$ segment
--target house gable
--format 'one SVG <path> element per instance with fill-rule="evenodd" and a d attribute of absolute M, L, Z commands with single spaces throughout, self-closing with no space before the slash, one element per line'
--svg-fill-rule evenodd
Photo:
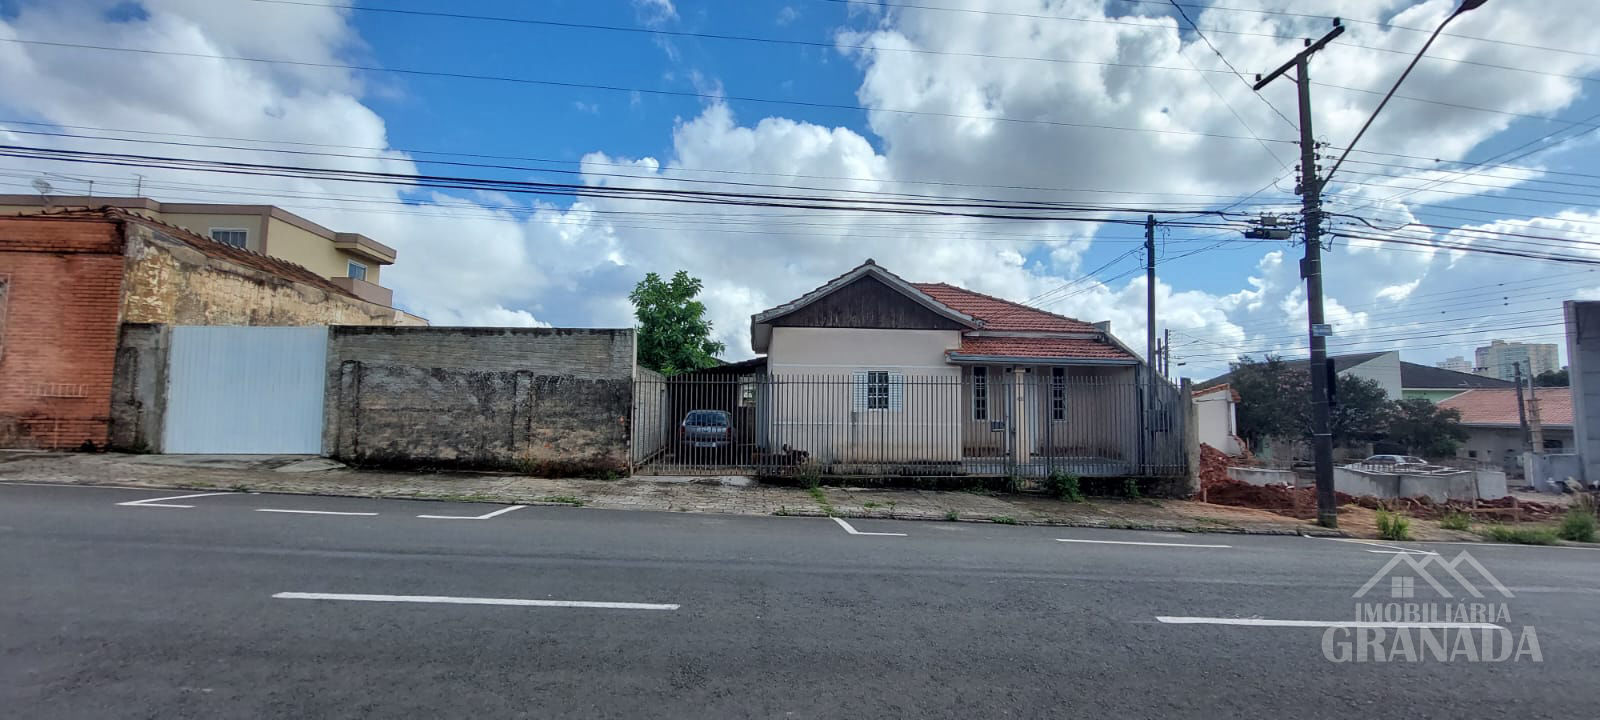
<path fill-rule="evenodd" d="M 942 330 L 964 330 L 968 326 L 933 311 L 871 275 L 863 276 L 792 312 L 772 320 L 773 327 L 810 327 L 833 328 Z"/>

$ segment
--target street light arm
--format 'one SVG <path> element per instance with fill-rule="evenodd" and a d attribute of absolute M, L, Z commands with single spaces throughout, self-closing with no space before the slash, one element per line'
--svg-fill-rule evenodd
<path fill-rule="evenodd" d="M 1380 102 L 1334 164 L 1322 178 L 1321 183 L 1325 187 L 1342 164 L 1409 74 L 1422 58 L 1445 27 L 1458 16 L 1483 5 L 1487 0 L 1466 0 L 1438 26 Z"/>

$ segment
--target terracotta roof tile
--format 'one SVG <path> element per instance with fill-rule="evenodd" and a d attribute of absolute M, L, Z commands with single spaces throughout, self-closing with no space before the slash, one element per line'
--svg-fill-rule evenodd
<path fill-rule="evenodd" d="M 1438 404 L 1442 408 L 1452 408 L 1460 411 L 1462 424 L 1469 425 L 1519 426 L 1515 388 L 1503 389 L 1470 389 Z M 1538 388 L 1536 392 L 1541 423 L 1545 426 L 1571 427 L 1573 421 L 1572 395 L 1569 388 Z"/>
<path fill-rule="evenodd" d="M 1092 324 L 944 283 L 912 283 L 914 287 L 950 308 L 983 321 L 985 330 L 1041 331 L 1093 333 L 1098 331 Z"/>
<path fill-rule="evenodd" d="M 963 338 L 961 348 L 955 352 L 961 354 L 1000 357 L 1097 359 L 1133 360 L 1133 356 L 1112 344 L 1090 339 L 1046 337 L 1008 337 L 971 336 Z"/>

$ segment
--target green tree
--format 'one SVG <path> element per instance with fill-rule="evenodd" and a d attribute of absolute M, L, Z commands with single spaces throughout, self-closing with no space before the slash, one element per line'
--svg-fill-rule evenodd
<path fill-rule="evenodd" d="M 695 299 L 702 289 L 702 281 L 680 270 L 667 282 L 655 273 L 648 273 L 628 296 L 635 307 L 638 324 L 638 362 L 643 366 L 670 375 L 712 367 L 719 363 L 715 356 L 725 350 L 725 344 L 711 340 L 713 324 L 704 318 L 706 309 L 703 303 Z"/>
<path fill-rule="evenodd" d="M 1228 382 L 1241 398 L 1235 410 L 1239 433 L 1255 448 L 1268 439 L 1307 439 L 1311 438 L 1310 379 L 1306 364 L 1287 363 L 1274 356 L 1266 356 L 1262 361 L 1243 356 L 1232 367 Z M 1391 403 L 1378 383 L 1364 378 L 1339 377 L 1336 388 L 1336 403 L 1330 413 L 1330 424 L 1335 443 L 1345 445 L 1367 442 L 1382 438 Z"/>
<path fill-rule="evenodd" d="M 1569 387 L 1569 376 L 1568 369 L 1564 368 L 1556 371 L 1548 371 L 1541 373 L 1534 378 L 1535 385 L 1541 387 Z"/>
<path fill-rule="evenodd" d="M 1460 411 L 1452 408 L 1442 409 L 1429 400 L 1422 398 L 1401 399 L 1395 403 L 1387 424 L 1389 441 L 1404 446 L 1413 454 L 1436 457 L 1453 455 L 1461 442 L 1468 438 L 1467 431 L 1460 425 Z"/>

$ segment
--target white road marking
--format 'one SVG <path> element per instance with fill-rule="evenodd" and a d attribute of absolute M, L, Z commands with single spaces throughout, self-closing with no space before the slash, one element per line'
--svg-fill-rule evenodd
<path fill-rule="evenodd" d="M 1408 554 L 1437 555 L 1439 554 L 1431 551 L 1414 549 L 1357 539 L 1333 538 L 1320 538 L 1332 541 L 1366 545 L 1374 547 L 1385 548 L 1390 551 L 1395 552 L 1372 551 L 1367 551 L 1382 554 Z"/>
<path fill-rule="evenodd" d="M 842 527 L 845 531 L 851 535 L 872 536 L 885 536 L 906 537 L 905 533 L 864 532 L 858 531 L 847 522 L 841 518 L 837 517 L 832 517 L 832 519 Z"/>
<path fill-rule="evenodd" d="M 1220 544 L 1198 544 L 1155 542 L 1123 541 L 1076 539 L 1057 539 L 1057 542 L 1099 544 L 1176 547 L 1211 548 L 1230 548 L 1233 546 Z"/>
<path fill-rule="evenodd" d="M 478 516 L 453 516 L 431 515 L 418 515 L 419 518 L 432 519 L 437 519 L 482 520 L 486 520 L 525 507 L 520 505 L 515 505 Z"/>
<path fill-rule="evenodd" d="M 379 513 L 373 512 L 345 512 L 289 509 L 267 509 L 259 508 L 254 511 L 261 512 L 303 514 L 344 516 L 375 516 Z"/>
<path fill-rule="evenodd" d="M 680 606 L 676 604 L 521 599 L 507 598 L 486 598 L 439 596 L 281 592 L 271 596 L 278 599 L 331 600 L 370 602 L 514 606 L 640 610 L 677 610 Z"/>
<path fill-rule="evenodd" d="M 1588 550 L 1600 550 L 1600 546 L 1588 545 L 1543 545 L 1508 543 L 1495 543 L 1464 541 L 1427 541 L 1431 544 L 1443 544 L 1524 548 L 1542 548 Z"/>
<path fill-rule="evenodd" d="M 149 498 L 141 500 L 117 503 L 120 506 L 149 507 L 176 508 L 192 508 L 194 505 L 178 504 L 164 504 L 163 501 L 177 500 L 230 494 L 232 493 L 202 493 L 200 494 L 192 494 L 154 498 Z"/>
<path fill-rule="evenodd" d="M 1491 623 L 1457 622 L 1398 622 L 1319 620 L 1289 620 L 1254 618 L 1189 617 L 1157 616 L 1156 620 L 1165 624 L 1195 624 L 1263 627 L 1313 627 L 1320 628 L 1337 627 L 1360 628 L 1389 628 L 1400 629 L 1404 628 L 1427 629 L 1493 629 L 1501 626 Z"/>
<path fill-rule="evenodd" d="M 145 491 L 156 490 L 165 488 L 159 488 L 128 486 L 66 483 L 30 482 L 10 481 L 0 481 L 0 485 L 30 486 L 37 487 L 61 487 L 103 489 L 115 489 Z"/>

